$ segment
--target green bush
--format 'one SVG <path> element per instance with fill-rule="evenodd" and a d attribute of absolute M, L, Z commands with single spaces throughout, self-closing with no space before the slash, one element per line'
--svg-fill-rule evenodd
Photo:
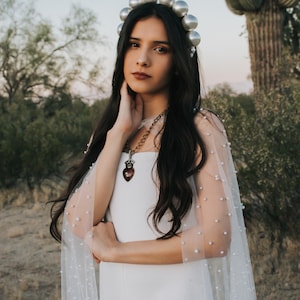
<path fill-rule="evenodd" d="M 256 104 L 256 110 L 254 110 L 254 99 L 252 106 L 241 102 L 240 95 L 229 98 L 215 91 L 209 94 L 206 100 L 207 105 L 215 110 L 225 119 L 225 123 L 232 146 L 232 151 L 237 170 L 241 194 L 243 202 L 247 204 L 245 214 L 246 220 L 254 227 L 256 222 L 262 223 L 270 229 L 279 228 L 282 235 L 288 235 L 297 236 L 300 229 L 299 224 L 299 210 L 300 191 L 299 187 L 300 177 L 299 161 L 300 129 L 300 91 L 299 87 L 289 87 L 280 95 L 275 93 L 261 98 Z"/>
<path fill-rule="evenodd" d="M 53 175 L 63 175 L 65 171 L 70 165 L 72 161 L 82 154 L 90 137 L 96 119 L 98 119 L 104 107 L 105 102 L 99 101 L 91 106 L 83 102 L 79 99 L 74 99 L 69 95 L 64 94 L 54 98 L 52 97 L 47 99 L 42 103 L 36 104 L 31 101 L 20 100 L 10 104 L 2 106 L 0 125 L 0 167 L 2 171 L 0 174 L 0 186 L 8 187 L 13 185 L 20 181 L 26 181 L 30 187 L 44 179 Z"/>

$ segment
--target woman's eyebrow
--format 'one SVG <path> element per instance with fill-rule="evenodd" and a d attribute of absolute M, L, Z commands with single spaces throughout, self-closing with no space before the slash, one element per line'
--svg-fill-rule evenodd
<path fill-rule="evenodd" d="M 155 41 L 157 40 L 153 41 L 153 44 L 162 44 L 169 45 L 169 42 L 164 40 L 160 41 L 160 40 Z M 142 39 L 141 38 L 131 37 L 128 39 L 131 41 L 139 41 L 139 43 Z"/>

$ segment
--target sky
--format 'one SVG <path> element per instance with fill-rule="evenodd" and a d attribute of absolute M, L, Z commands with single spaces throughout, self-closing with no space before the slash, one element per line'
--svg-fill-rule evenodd
<path fill-rule="evenodd" d="M 229 83 L 236 92 L 249 92 L 252 88 L 252 83 L 249 78 L 250 72 L 250 61 L 248 47 L 248 42 L 245 27 L 245 17 L 236 15 L 231 12 L 226 5 L 225 0 L 186 0 L 189 6 L 189 13 L 197 17 L 199 23 L 197 29 L 201 36 L 201 42 L 198 48 L 200 59 L 202 78 L 206 91 L 219 84 Z M 108 41 L 106 48 L 102 50 L 106 63 L 107 75 L 111 76 L 113 65 L 115 58 L 115 49 L 118 37 L 117 31 L 117 27 L 121 22 L 119 15 L 121 9 L 128 6 L 129 0 L 110 0 L 106 1 L 100 0 L 36 0 L 36 10 L 54 24 L 58 24 L 61 19 L 67 15 L 72 4 L 80 4 L 80 6 L 91 9 L 97 16 L 100 23 L 100 34 L 106 37 Z"/>

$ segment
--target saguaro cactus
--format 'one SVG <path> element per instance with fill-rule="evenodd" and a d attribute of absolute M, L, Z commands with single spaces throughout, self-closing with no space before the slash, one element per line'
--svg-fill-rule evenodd
<path fill-rule="evenodd" d="M 251 65 L 251 72 L 255 94 L 262 92 L 267 93 L 270 91 L 280 87 L 281 80 L 279 67 L 283 62 L 283 23 L 284 9 L 291 7 L 297 4 L 300 0 L 225 0 L 229 9 L 236 14 L 245 15 L 248 34 L 249 50 Z"/>

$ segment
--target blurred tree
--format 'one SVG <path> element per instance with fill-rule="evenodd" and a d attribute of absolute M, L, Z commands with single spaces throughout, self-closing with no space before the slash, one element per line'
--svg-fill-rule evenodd
<path fill-rule="evenodd" d="M 15 184 L 17 180 L 22 177 L 23 170 L 22 161 L 22 153 L 24 149 L 24 132 L 27 126 L 37 118 L 38 114 L 36 105 L 30 101 L 25 101 L 17 100 L 0 112 L 0 184 L 7 186 Z"/>
<path fill-rule="evenodd" d="M 248 114 L 254 114 L 255 112 L 255 107 L 253 99 L 253 96 L 248 94 L 240 94 L 234 91 L 231 86 L 227 83 L 223 83 L 215 86 L 213 90 L 209 91 L 209 92 L 207 96 L 208 99 L 222 99 L 222 103 L 221 108 L 226 102 L 226 106 L 230 111 L 232 116 L 233 114 L 240 113 L 237 107 L 239 107 Z M 212 105 L 212 104 L 209 100 L 208 102 L 208 106 Z M 204 101 L 204 107 L 205 105 L 207 100 L 205 98 Z M 218 107 L 215 107 L 216 111 L 218 110 Z"/>
<path fill-rule="evenodd" d="M 284 28 L 284 18 L 287 13 L 285 9 L 295 6 L 300 0 L 225 0 L 230 10 L 235 13 L 240 15 L 245 14 L 247 27 L 249 46 L 249 50 L 251 62 L 251 70 L 255 96 L 261 93 L 267 94 L 276 89 L 281 89 L 282 73 L 280 69 L 283 64 L 284 54 L 284 46 L 283 42 Z"/>
<path fill-rule="evenodd" d="M 284 89 L 279 96 L 276 92 L 261 98 L 260 109 L 255 111 L 250 108 L 251 95 L 248 99 L 249 104 L 241 103 L 240 96 L 229 97 L 220 93 L 220 90 L 211 92 L 205 100 L 207 106 L 218 112 L 224 119 L 229 138 L 232 142 L 232 152 L 238 173 L 238 177 L 242 199 L 246 206 L 245 215 L 250 227 L 258 222 L 273 233 L 279 232 L 280 238 L 287 236 L 297 238 L 300 230 L 300 208 L 299 204 L 300 194 L 299 184 L 300 178 L 299 160 L 300 128 L 300 89 L 298 84 Z"/>
<path fill-rule="evenodd" d="M 93 64 L 86 55 L 82 54 L 88 49 L 92 49 L 92 44 L 95 47 L 101 43 L 99 35 L 96 29 L 97 21 L 96 16 L 92 12 L 74 5 L 68 17 L 63 20 L 61 28 L 56 32 L 51 24 L 40 17 L 34 8 L 34 2 L 28 2 L 20 0 L 2 0 L 0 4 L 0 94 L 11 103 L 17 99 L 32 99 L 36 100 L 46 95 L 58 93 L 62 91 L 69 91 L 73 84 L 80 82 L 100 87 L 99 83 L 95 85 L 101 68 L 95 56 Z"/>
<path fill-rule="evenodd" d="M 20 181 L 25 181 L 30 188 L 38 184 L 43 180 L 52 176 L 61 176 L 70 165 L 83 154 L 87 143 L 94 128 L 96 122 L 104 109 L 105 101 L 96 101 L 92 106 L 67 94 L 63 94 L 61 98 L 53 100 L 52 96 L 45 100 L 42 104 L 38 104 L 31 101 L 15 100 L 12 104 L 5 107 L 5 111 L 0 111 L 0 186 L 10 186 L 14 185 Z"/>
<path fill-rule="evenodd" d="M 299 80 L 300 78 L 300 1 L 296 6 L 286 10 L 284 21 L 284 44 L 287 48 L 292 58 L 292 65 L 291 69 L 295 77 Z"/>
<path fill-rule="evenodd" d="M 52 175 L 57 175 L 61 174 L 65 166 L 65 161 L 74 159 L 83 149 L 91 131 L 91 122 L 89 119 L 89 107 L 82 102 L 74 101 L 70 106 L 57 110 L 55 115 L 50 118 L 46 118 L 42 113 L 32 122 L 27 125 L 24 131 L 24 143 L 21 154 L 22 177 L 26 180 L 29 186 L 31 186 Z"/>

